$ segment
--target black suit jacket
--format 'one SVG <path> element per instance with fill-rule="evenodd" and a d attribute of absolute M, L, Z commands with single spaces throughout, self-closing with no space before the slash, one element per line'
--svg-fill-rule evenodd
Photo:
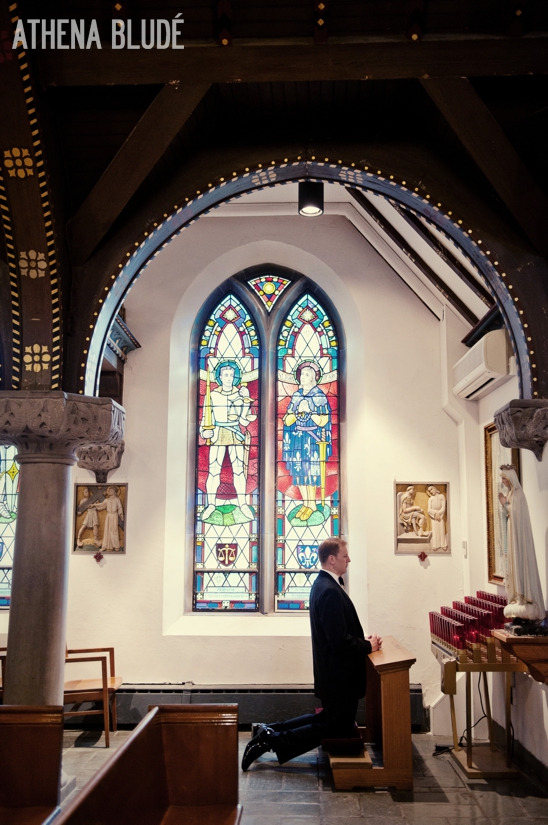
<path fill-rule="evenodd" d="M 366 640 L 356 611 L 350 598 L 337 582 L 329 573 L 321 570 L 313 585 L 310 598 L 310 616 L 313 654 L 315 695 L 324 701 L 341 701 L 346 697 L 350 699 L 357 699 L 365 696 L 366 667 L 366 656 L 372 649 L 370 642 Z"/>

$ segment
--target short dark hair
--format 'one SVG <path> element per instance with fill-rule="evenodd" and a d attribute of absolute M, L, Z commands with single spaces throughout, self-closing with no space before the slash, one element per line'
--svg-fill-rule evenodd
<path fill-rule="evenodd" d="M 321 564 L 325 564 L 329 556 L 332 555 L 337 556 L 342 547 L 346 546 L 347 542 L 343 538 L 335 537 L 323 541 L 318 548 L 319 559 Z"/>

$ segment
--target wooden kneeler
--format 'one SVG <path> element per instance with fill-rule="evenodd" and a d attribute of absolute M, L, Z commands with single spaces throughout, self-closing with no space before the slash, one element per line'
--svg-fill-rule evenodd
<path fill-rule="evenodd" d="M 389 786 L 410 791 L 413 787 L 413 778 L 409 670 L 416 658 L 393 637 L 384 638 L 382 649 L 368 654 L 367 662 L 366 728 L 360 729 L 364 740 L 375 744 L 382 753 L 382 765 L 373 765 L 367 751 L 354 755 L 338 755 L 332 752 L 329 757 L 336 789 L 348 790 L 354 787 L 368 787 Z"/>
<path fill-rule="evenodd" d="M 355 787 L 367 785 L 368 773 L 373 767 L 371 758 L 365 747 L 363 738 L 366 728 L 359 728 L 361 739 L 335 740 L 323 740 L 322 749 L 327 752 L 336 790 L 350 790 Z"/>

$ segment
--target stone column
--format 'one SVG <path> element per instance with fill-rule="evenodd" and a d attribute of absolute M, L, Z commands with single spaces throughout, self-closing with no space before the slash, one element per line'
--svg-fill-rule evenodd
<path fill-rule="evenodd" d="M 123 437 L 124 409 L 111 400 L 58 392 L 7 392 L 0 392 L 0 442 L 18 447 L 17 461 L 20 465 L 20 483 L 15 545 L 4 698 L 4 704 L 62 705 L 64 673 L 68 558 L 72 525 L 70 507 L 71 466 L 76 462 L 75 448 L 93 444 L 117 444 Z"/>

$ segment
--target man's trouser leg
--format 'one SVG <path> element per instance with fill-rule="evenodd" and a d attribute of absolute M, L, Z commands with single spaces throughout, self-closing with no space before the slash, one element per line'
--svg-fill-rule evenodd
<path fill-rule="evenodd" d="M 273 732 L 268 739 L 269 743 L 276 754 L 279 762 L 283 763 L 319 746 L 323 739 L 354 737 L 354 726 L 358 700 L 353 698 L 342 698 L 336 702 L 324 702 L 324 707 L 320 713 L 307 715 L 288 720 L 282 723 L 277 723 Z"/>

